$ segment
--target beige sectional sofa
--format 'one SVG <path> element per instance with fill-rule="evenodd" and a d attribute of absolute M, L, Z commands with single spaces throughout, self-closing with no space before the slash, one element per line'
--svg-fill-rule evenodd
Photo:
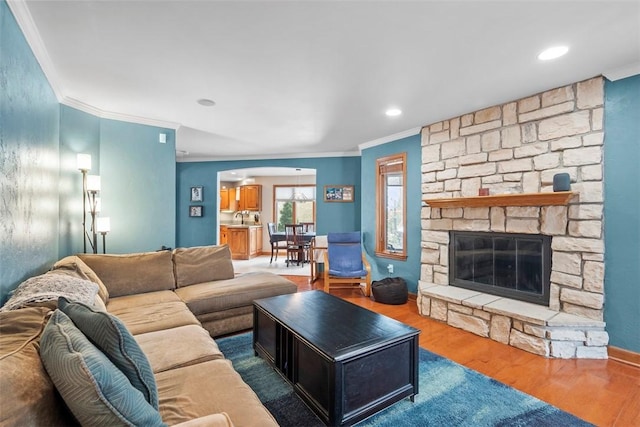
<path fill-rule="evenodd" d="M 101 319 L 114 327 L 121 340 L 130 335 L 142 354 L 141 367 L 148 366 L 157 390 L 157 400 L 139 403 L 153 416 L 160 416 L 158 424 L 193 426 L 269 426 L 277 424 L 255 394 L 242 380 L 221 352 L 212 336 L 248 329 L 252 326 L 252 301 L 259 298 L 297 292 L 296 285 L 280 276 L 269 274 L 234 275 L 230 251 L 226 245 L 124 255 L 82 255 L 67 257 L 55 264 L 53 270 L 40 277 L 61 281 L 80 280 L 94 287 L 94 305 L 60 300 L 61 308 L 56 310 L 57 300 L 27 303 L 27 307 L 0 312 L 0 425 L 48 425 L 95 424 L 90 403 L 84 406 L 78 400 L 92 396 L 92 391 L 76 392 L 82 387 L 91 388 L 97 382 L 97 401 L 105 400 L 107 425 L 136 423 L 125 415 L 112 410 L 107 391 L 100 386 L 102 365 L 83 360 L 77 363 L 77 340 L 94 352 L 95 357 L 108 357 L 115 365 L 116 373 L 124 372 L 107 349 L 103 349 L 86 330 L 93 322 L 82 319 Z M 60 374 L 53 365 L 62 363 L 62 376 L 67 375 L 63 357 L 70 357 L 69 371 L 80 363 L 91 373 L 85 385 L 72 383 L 71 392 L 58 382 Z M 143 394 L 133 389 L 128 395 L 137 402 Z M 84 312 L 85 317 L 73 317 L 74 310 Z M 113 345 L 116 353 L 123 348 L 122 343 Z M 90 370 L 93 365 L 100 365 L 97 373 Z M 136 386 L 132 379 L 125 387 Z M 133 413 L 137 416 L 144 411 L 136 409 Z M 106 375 L 108 382 L 116 376 Z M 74 349 L 66 354 L 67 347 Z"/>

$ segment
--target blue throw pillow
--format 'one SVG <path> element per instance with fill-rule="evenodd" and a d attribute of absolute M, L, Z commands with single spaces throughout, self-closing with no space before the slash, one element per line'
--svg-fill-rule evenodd
<path fill-rule="evenodd" d="M 44 330 L 40 342 L 40 356 L 51 379 L 70 410 L 82 425 L 107 425 L 164 426 L 159 412 L 148 403 L 141 392 L 133 387 L 125 375 L 98 349 L 92 344 L 62 311 L 55 310 Z"/>
<path fill-rule="evenodd" d="M 82 303 L 71 302 L 62 296 L 58 301 L 58 308 L 66 314 L 87 338 L 111 360 L 126 376 L 134 387 L 143 393 L 144 397 L 156 410 L 159 406 L 157 388 L 154 375 L 148 359 L 124 324 L 116 317 L 106 312 L 96 310 Z"/>

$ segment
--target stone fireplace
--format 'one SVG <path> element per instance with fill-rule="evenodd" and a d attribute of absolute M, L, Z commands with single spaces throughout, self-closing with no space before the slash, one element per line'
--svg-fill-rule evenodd
<path fill-rule="evenodd" d="M 598 77 L 426 126 L 422 131 L 422 194 L 425 201 L 422 208 L 421 271 L 417 303 L 421 314 L 506 344 L 549 357 L 574 358 L 606 358 L 608 338 L 603 320 L 604 291 L 603 186 L 603 78 Z M 541 305 L 456 286 L 450 275 L 450 235 L 452 231 L 482 232 L 489 234 L 538 235 L 550 240 L 550 254 L 548 303 Z M 560 172 L 570 174 L 572 192 L 552 193 L 553 176 Z M 489 190 L 489 196 L 478 196 L 480 188 Z"/>
<path fill-rule="evenodd" d="M 449 258 L 449 284 L 455 286 L 490 294 L 548 306 L 549 301 L 550 281 L 551 252 L 549 236 L 528 234 L 457 231 L 450 231 Z"/>

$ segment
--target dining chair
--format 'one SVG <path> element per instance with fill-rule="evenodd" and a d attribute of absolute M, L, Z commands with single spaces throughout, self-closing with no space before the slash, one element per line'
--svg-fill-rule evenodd
<path fill-rule="evenodd" d="M 285 232 L 287 256 L 286 265 L 289 266 L 289 263 L 295 262 L 299 265 L 305 262 L 307 247 L 308 245 L 305 240 L 302 224 L 285 224 Z"/>
<path fill-rule="evenodd" d="M 287 245 L 286 240 L 281 238 L 275 234 L 277 232 L 275 223 L 269 222 L 271 223 L 267 223 L 267 227 L 270 241 L 271 249 L 271 254 L 270 265 L 274 258 L 274 251 L 275 253 L 275 259 L 277 262 L 278 252 L 281 249 L 286 249 Z"/>
<path fill-rule="evenodd" d="M 306 233 L 311 232 L 315 232 L 315 223 L 313 222 L 300 222 L 300 223 L 303 227 L 303 232 Z"/>
<path fill-rule="evenodd" d="M 370 296 L 371 290 L 371 268 L 362 249 L 360 232 L 347 232 L 345 233 L 329 233 L 327 236 L 327 250 L 324 255 L 324 291 L 329 293 L 332 284 L 347 285 L 351 286 L 356 285 L 360 287 L 365 296 Z"/>

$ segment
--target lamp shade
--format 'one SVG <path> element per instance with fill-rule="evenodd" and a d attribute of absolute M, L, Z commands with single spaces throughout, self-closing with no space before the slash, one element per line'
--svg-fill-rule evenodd
<path fill-rule="evenodd" d="M 99 217 L 97 218 L 96 227 L 96 231 L 99 233 L 108 233 L 110 230 L 110 218 L 108 217 Z"/>
<path fill-rule="evenodd" d="M 77 156 L 77 169 L 81 171 L 87 171 L 91 169 L 91 155 L 89 154 L 78 153 Z"/>
<path fill-rule="evenodd" d="M 87 178 L 87 189 L 88 191 L 92 191 L 99 192 L 101 188 L 101 183 L 100 176 L 96 175 L 88 175 Z"/>

